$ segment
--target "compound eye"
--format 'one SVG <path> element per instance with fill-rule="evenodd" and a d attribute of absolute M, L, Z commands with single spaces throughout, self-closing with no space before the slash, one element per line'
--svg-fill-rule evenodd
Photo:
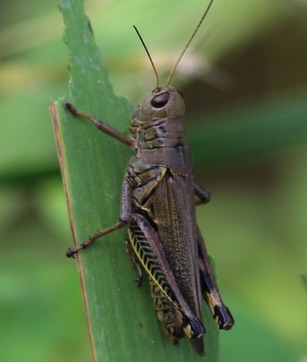
<path fill-rule="evenodd" d="M 165 92 L 160 94 L 159 94 L 152 98 L 151 103 L 151 105 L 155 108 L 163 108 L 168 102 L 170 98 L 170 94 L 169 92 Z"/>

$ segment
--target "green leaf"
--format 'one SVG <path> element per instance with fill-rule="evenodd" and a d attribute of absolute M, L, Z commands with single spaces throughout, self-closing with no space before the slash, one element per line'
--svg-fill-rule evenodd
<path fill-rule="evenodd" d="M 177 346 L 172 345 L 162 331 L 156 317 L 147 282 L 139 289 L 133 281 L 137 276 L 125 251 L 125 230 L 120 230 L 113 233 L 77 255 L 77 260 L 88 325 L 93 357 L 94 361 L 194 361 L 199 358 L 194 352 L 186 339 Z M 96 231 L 115 224 L 118 219 L 122 181 L 127 163 L 132 154 L 127 148 L 115 140 L 97 131 L 90 123 L 69 114 L 63 108 L 63 98 L 56 102 L 52 102 L 51 109 L 59 157 L 70 217 L 71 226 L 75 243 L 81 243 Z M 107 72 L 102 65 L 102 57 L 95 44 L 90 23 L 84 14 L 82 0 L 61 0 L 60 5 L 65 25 L 64 39 L 68 46 L 70 75 L 71 76 L 68 100 L 79 108 L 104 120 L 122 132 L 128 127 L 132 108 L 127 100 L 114 94 Z M 208 308 L 204 306 L 206 329 L 207 361 L 218 361 L 218 332 Z"/>

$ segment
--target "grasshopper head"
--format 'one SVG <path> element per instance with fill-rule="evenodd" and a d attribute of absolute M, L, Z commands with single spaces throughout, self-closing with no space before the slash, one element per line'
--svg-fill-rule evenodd
<path fill-rule="evenodd" d="M 174 87 L 170 86 L 164 86 L 153 90 L 149 96 L 145 97 L 142 101 L 137 107 L 132 117 L 131 125 L 130 129 L 132 133 L 136 133 L 138 128 L 142 127 L 149 122 L 160 119 L 167 118 L 179 117 L 184 115 L 185 106 L 184 101 L 182 96 Z"/>

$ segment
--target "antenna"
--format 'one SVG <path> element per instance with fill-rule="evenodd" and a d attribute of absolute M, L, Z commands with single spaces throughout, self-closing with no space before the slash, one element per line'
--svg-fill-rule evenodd
<path fill-rule="evenodd" d="M 214 0 L 211 0 L 206 10 L 200 20 L 195 29 L 184 48 L 179 56 L 179 57 L 168 78 L 167 81 L 166 85 L 169 85 L 171 82 L 178 65 L 186 51 L 189 46 L 191 42 L 195 36 L 201 25 L 209 11 L 212 4 Z"/>
<path fill-rule="evenodd" d="M 137 28 L 135 27 L 137 26 L 133 26 L 135 30 L 136 31 L 139 38 L 142 43 L 143 46 L 147 54 L 153 68 L 156 78 L 156 89 L 160 88 L 159 87 L 159 77 L 157 71 L 150 54 Z"/>

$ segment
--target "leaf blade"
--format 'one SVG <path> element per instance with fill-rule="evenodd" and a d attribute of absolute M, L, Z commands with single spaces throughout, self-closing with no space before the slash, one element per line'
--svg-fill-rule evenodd
<path fill-rule="evenodd" d="M 77 257 L 78 266 L 87 317 L 94 361 L 110 361 L 119 360 L 125 356 L 125 361 L 136 361 L 140 360 L 155 361 L 183 361 L 194 360 L 198 358 L 185 340 L 178 346 L 173 346 L 162 332 L 156 318 L 147 282 L 142 288 L 131 290 L 136 275 L 125 252 L 123 245 L 119 240 L 125 240 L 124 231 L 122 230 L 107 236 L 88 249 L 81 252 Z M 125 166 L 131 154 L 123 145 L 99 132 L 88 122 L 74 117 L 63 109 L 63 99 L 51 105 L 60 161 L 63 175 L 75 244 L 80 243 L 85 240 L 98 229 L 102 229 L 115 224 L 119 214 L 120 192 Z M 122 131 L 128 124 L 131 108 L 127 100 L 114 94 L 107 72 L 101 64 L 101 56 L 96 47 L 90 26 L 83 12 L 82 1 L 61 0 L 60 5 L 65 24 L 65 33 L 64 38 L 69 47 L 70 71 L 71 75 L 69 100 L 79 108 L 105 120 L 114 127 Z M 216 361 L 217 351 L 216 328 L 210 315 L 210 321 L 206 326 L 208 330 L 213 329 L 212 336 L 215 341 L 214 348 L 208 347 L 208 354 L 213 356 L 207 360 Z"/>

